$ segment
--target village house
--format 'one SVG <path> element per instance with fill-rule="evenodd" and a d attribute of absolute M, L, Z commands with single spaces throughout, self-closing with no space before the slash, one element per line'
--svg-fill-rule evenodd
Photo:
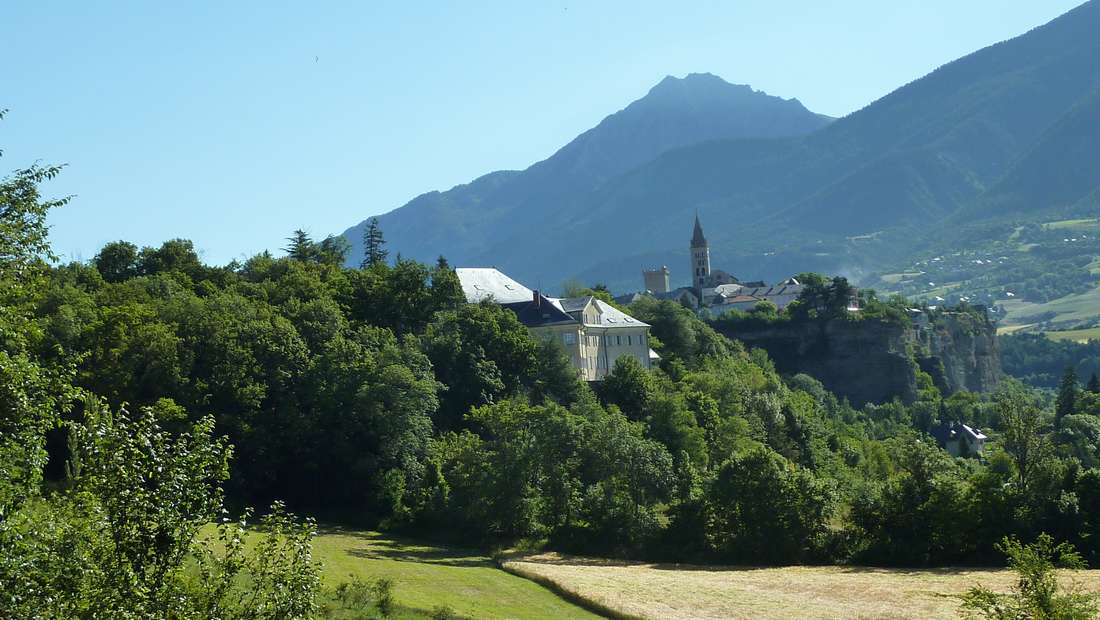
<path fill-rule="evenodd" d="M 964 457 L 981 455 L 988 437 L 979 430 L 964 424 L 953 422 L 939 424 L 931 430 L 931 434 L 948 453 L 955 457 L 963 456 Z"/>
<path fill-rule="evenodd" d="M 490 300 L 512 311 L 534 336 L 556 341 L 562 345 L 581 378 L 588 381 L 601 381 L 610 371 L 619 357 L 632 356 L 647 369 L 660 358 L 649 346 L 649 325 L 592 296 L 568 298 L 552 298 L 526 287 L 494 268 L 458 268 L 456 271 L 468 303 L 475 303 Z"/>

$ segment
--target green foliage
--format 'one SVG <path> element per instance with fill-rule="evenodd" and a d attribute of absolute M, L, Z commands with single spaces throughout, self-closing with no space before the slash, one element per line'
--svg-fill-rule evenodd
<path fill-rule="evenodd" d="M 3 617 L 222 618 L 306 618 L 312 613 L 319 574 L 310 557 L 311 525 L 299 526 L 278 511 L 264 521 L 270 534 L 252 550 L 244 549 L 243 526 L 222 526 L 219 546 L 200 541 L 199 530 L 223 514 L 221 485 L 228 473 L 229 450 L 223 438 L 214 438 L 212 418 L 201 419 L 189 432 L 174 436 L 159 428 L 152 411 L 113 414 L 94 399 L 84 403 L 84 422 L 69 424 L 74 451 L 70 457 L 72 478 L 67 489 L 27 504 L 0 523 L 0 578 L 6 584 L 0 608 Z"/>
<path fill-rule="evenodd" d="M 1042 532 L 1033 543 L 1025 545 L 1013 537 L 1005 537 L 996 548 L 1007 556 L 1010 568 L 1018 574 L 1018 581 L 1011 594 L 1000 594 L 981 586 L 972 587 L 963 597 L 962 609 L 978 617 L 999 620 L 1013 620 L 1023 618 L 1038 620 L 1072 620 L 1094 618 L 1100 609 L 1096 594 L 1082 592 L 1074 588 L 1067 589 L 1059 584 L 1055 568 L 1080 569 L 1085 568 L 1085 562 L 1072 546 L 1064 542 L 1056 544 L 1048 534 Z"/>
<path fill-rule="evenodd" d="M 360 267 L 366 269 L 384 265 L 389 252 L 384 249 L 385 243 L 384 237 L 376 217 L 371 219 L 368 225 L 364 230 L 363 236 L 364 258 Z"/>
<path fill-rule="evenodd" d="M 1075 414 L 1077 407 L 1077 400 L 1079 389 L 1078 379 L 1075 370 L 1071 367 L 1067 367 L 1063 375 L 1058 394 L 1055 409 L 1055 421 L 1057 425 L 1064 416 Z"/>
<path fill-rule="evenodd" d="M 828 522 L 836 507 L 836 492 L 831 482 L 819 480 L 811 472 L 797 469 L 781 456 L 763 447 L 757 447 L 742 455 L 736 455 L 720 467 L 707 496 L 708 523 L 707 536 L 721 558 L 741 563 L 780 563 L 803 562 L 825 557 L 829 537 Z"/>
<path fill-rule="evenodd" d="M 394 584 L 390 579 L 381 578 L 368 583 L 357 576 L 351 581 L 342 583 L 332 590 L 329 601 L 322 606 L 322 617 L 338 620 L 366 620 L 376 618 L 390 618 L 397 608 L 394 596 Z"/>
<path fill-rule="evenodd" d="M 1002 366 L 1006 373 L 1032 386 L 1046 388 L 1057 388 L 1066 368 L 1073 368 L 1079 377 L 1090 376 L 1100 372 L 1100 339 L 1086 343 L 1079 343 L 1068 340 L 1055 341 L 1041 334 L 1023 333 L 998 337 Z"/>

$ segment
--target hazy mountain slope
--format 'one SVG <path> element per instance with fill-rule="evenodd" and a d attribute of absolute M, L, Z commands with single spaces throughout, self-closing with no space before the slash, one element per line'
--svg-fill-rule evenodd
<path fill-rule="evenodd" d="M 802 135 L 823 127 L 832 119 L 807 111 L 798 101 L 769 96 L 745 86 L 730 84 L 710 74 L 693 74 L 681 79 L 666 77 L 646 95 L 576 138 L 549 158 L 521 172 L 495 172 L 445 192 L 430 192 L 379 218 L 393 252 L 427 261 L 442 253 L 454 262 L 464 263 L 503 238 L 522 235 L 554 217 L 566 205 L 575 203 L 608 179 L 644 163 L 670 149 L 714 139 L 749 137 L 769 138 Z M 359 261 L 363 222 L 343 233 L 353 245 L 352 261 Z"/>
<path fill-rule="evenodd" d="M 1031 150 L 1017 162 L 1005 177 L 991 188 L 973 207 L 962 210 L 956 219 L 961 222 L 993 216 L 1047 213 L 1061 215 L 1081 214 L 1078 209 L 1098 206 L 1093 199 L 1100 187 L 1100 88 L 1097 88 L 1048 130 Z"/>
<path fill-rule="evenodd" d="M 805 138 L 781 141 L 728 141 L 678 149 L 609 182 L 560 215 L 557 227 L 541 229 L 539 237 L 520 245 L 507 236 L 479 257 L 513 269 L 519 276 L 556 282 L 562 273 L 617 283 L 638 281 L 637 270 L 656 261 L 669 264 L 682 282 L 692 212 L 700 211 L 717 263 L 749 277 L 775 277 L 793 269 L 837 269 L 905 251 L 906 245 L 976 199 L 1008 173 L 1051 129 L 1100 87 L 1100 2 L 1094 0 L 1031 32 L 959 59 Z M 890 243 L 851 243 L 846 237 L 870 235 L 889 229 L 910 231 L 892 236 Z M 1059 147 L 1053 142 L 1044 156 L 1052 159 L 1048 168 L 1059 169 Z M 562 258 L 552 266 L 536 262 L 550 250 Z M 639 226 L 622 227 L 626 220 Z"/>
<path fill-rule="evenodd" d="M 1095 93 L 1100 83 L 1100 0 L 1092 0 L 1042 27 L 961 58 L 889 94 L 861 110 L 811 133 L 704 140 L 707 126 L 742 133 L 746 127 L 735 123 L 700 125 L 684 119 L 712 118 L 712 105 L 699 92 L 722 85 L 710 75 L 662 82 L 646 97 L 575 140 L 549 160 L 508 176 L 491 175 L 491 192 L 471 189 L 485 180 L 444 193 L 425 195 L 381 220 L 394 249 L 422 259 L 443 253 L 463 264 L 495 264 L 520 279 L 552 286 L 571 276 L 604 281 L 616 288 L 637 287 L 641 268 L 664 263 L 673 269 L 673 281 L 686 281 L 686 246 L 694 212 L 701 214 L 716 266 L 750 278 L 774 278 L 790 272 L 813 269 L 850 273 L 910 254 L 922 238 L 961 218 L 994 216 L 1003 209 L 1039 208 L 1060 198 L 1043 196 L 1054 185 L 1064 185 L 1065 196 L 1086 196 L 1095 166 L 1088 166 Z M 672 97 L 675 85 L 692 96 Z M 656 127 L 678 127 L 665 134 Z"/>

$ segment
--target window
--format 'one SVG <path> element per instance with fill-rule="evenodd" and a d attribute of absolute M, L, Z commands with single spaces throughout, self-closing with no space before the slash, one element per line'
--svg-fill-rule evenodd
<path fill-rule="evenodd" d="M 632 346 L 632 336 L 628 334 L 627 341 L 628 346 Z"/>
<path fill-rule="evenodd" d="M 572 333 L 563 333 L 564 341 L 565 345 L 574 345 L 576 342 L 576 334 Z"/>
<path fill-rule="evenodd" d="M 617 335 L 616 338 L 616 344 L 617 346 L 621 346 L 622 342 L 621 341 L 621 336 Z"/>
<path fill-rule="evenodd" d="M 612 344 L 612 336 L 608 335 L 607 337 L 606 335 L 606 344 L 607 346 L 611 346 Z"/>

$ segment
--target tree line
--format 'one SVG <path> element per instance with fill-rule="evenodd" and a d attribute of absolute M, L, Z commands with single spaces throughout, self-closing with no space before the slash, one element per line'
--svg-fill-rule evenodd
<path fill-rule="evenodd" d="M 1073 409 L 1058 407 L 1012 381 L 997 395 L 942 394 L 925 374 L 917 401 L 852 407 L 807 375 L 781 376 L 762 350 L 748 350 L 676 303 L 643 298 L 627 310 L 652 326 L 651 342 L 663 360 L 652 370 L 625 356 L 601 384 L 582 383 L 558 343 L 534 338 L 512 313 L 491 303 L 467 304 L 451 265 L 388 258 L 376 224 L 374 258 L 359 268 L 346 267 L 346 245 L 295 232 L 283 257 L 264 253 L 224 266 L 205 266 L 186 239 L 142 249 L 124 241 L 107 244 L 91 262 L 50 263 L 44 213 L 59 204 L 41 199 L 37 187 L 57 170 L 34 168 L 0 185 L 0 296 L 0 552 L 0 575 L 10 587 L 0 601 L 15 618 L 55 590 L 58 616 L 83 605 L 117 616 L 224 616 L 263 617 L 256 607 L 271 604 L 272 617 L 305 616 L 316 612 L 317 573 L 307 554 L 312 523 L 287 517 L 284 508 L 329 521 L 382 527 L 488 545 L 533 540 L 566 551 L 679 561 L 757 563 L 842 562 L 913 565 L 1000 561 L 995 546 L 1008 535 L 1031 541 L 1042 532 L 1075 544 L 1089 564 L 1100 564 L 1100 435 L 1090 398 L 1075 385 Z M 952 458 L 925 433 L 944 420 L 980 426 L 992 436 L 983 458 Z M 241 531 L 232 519 L 221 527 L 222 544 L 203 543 L 198 531 L 224 514 L 247 515 L 247 506 L 269 506 L 269 541 L 253 549 L 236 543 Z M 847 294 L 821 297 L 802 301 L 802 308 L 839 308 Z M 183 569 L 183 558 L 197 558 L 199 577 Z M 254 583 L 258 594 L 242 595 L 242 582 Z"/>

